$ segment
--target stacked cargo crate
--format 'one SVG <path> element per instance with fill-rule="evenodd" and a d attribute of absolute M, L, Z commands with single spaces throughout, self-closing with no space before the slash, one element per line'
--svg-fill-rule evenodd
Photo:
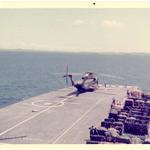
<path fill-rule="evenodd" d="M 116 106 L 111 105 L 110 111 L 108 115 L 108 118 L 105 118 L 101 123 L 101 127 L 97 128 L 92 127 L 90 130 L 90 140 L 87 140 L 87 143 L 124 143 L 128 144 L 133 143 L 137 143 L 150 144 L 149 133 L 150 113 L 150 96 L 142 94 L 142 96 L 134 97 L 128 97 L 125 101 L 123 107 L 118 109 Z"/>

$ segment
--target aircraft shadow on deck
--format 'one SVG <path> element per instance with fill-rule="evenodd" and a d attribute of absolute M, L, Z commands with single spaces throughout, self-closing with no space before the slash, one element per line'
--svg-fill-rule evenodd
<path fill-rule="evenodd" d="M 72 92 L 66 95 L 67 96 L 73 96 L 71 95 L 80 96 L 78 95 L 83 94 L 89 92 L 94 92 L 92 91 L 81 91 L 83 92 L 77 91 L 73 91 L 75 92 Z"/>
<path fill-rule="evenodd" d="M 18 136 L 16 137 L 10 137 L 0 138 L 0 141 L 5 140 L 11 140 L 21 138 L 26 138 L 28 136 Z"/>

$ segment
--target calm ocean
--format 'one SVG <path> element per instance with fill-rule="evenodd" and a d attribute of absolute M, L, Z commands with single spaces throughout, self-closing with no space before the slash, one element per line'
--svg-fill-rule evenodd
<path fill-rule="evenodd" d="M 0 51 L 0 106 L 1 108 L 6 106 L 28 98 L 37 95 L 65 87 L 65 81 L 62 77 L 65 72 L 67 63 L 69 66 L 69 71 L 72 73 L 76 73 L 75 79 L 81 79 L 79 74 L 87 71 L 91 71 L 96 73 L 99 78 L 99 82 L 104 83 L 112 84 L 129 85 L 136 85 L 146 90 L 150 90 L 150 54 L 107 54 L 85 53 L 61 53 L 39 52 L 12 52 Z"/>

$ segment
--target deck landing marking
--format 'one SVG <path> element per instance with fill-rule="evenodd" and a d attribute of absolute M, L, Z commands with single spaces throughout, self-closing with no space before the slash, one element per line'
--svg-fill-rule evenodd
<path fill-rule="evenodd" d="M 48 107 L 52 106 L 57 107 L 63 106 L 65 103 L 72 104 L 80 104 L 78 103 L 70 102 L 66 100 L 70 100 L 73 96 L 74 98 L 73 94 L 72 96 L 68 96 L 66 99 L 66 97 L 60 101 L 48 102 L 48 100 L 42 100 L 36 101 L 31 103 L 32 106 L 41 107 Z M 42 104 L 40 104 L 41 101 Z"/>
<path fill-rule="evenodd" d="M 45 101 L 43 100 L 39 100 L 41 101 L 33 102 L 31 104 L 32 106 L 41 107 L 49 107 L 47 106 L 53 104 L 51 103 L 45 103 L 42 105 L 38 105 L 37 103 Z"/>
<path fill-rule="evenodd" d="M 22 121 L 15 125 L 0 133 L 0 137 L 1 136 L 7 133 L 16 128 L 25 123 L 38 116 L 41 114 L 42 114 L 47 111 L 51 109 L 52 108 L 57 107 L 59 106 L 53 105 L 51 106 L 50 106 L 43 110 L 28 118 Z M 66 98 L 61 101 L 60 102 L 61 107 L 62 106 L 66 103 L 68 102 L 63 102 L 68 99 Z M 73 97 L 75 96 L 71 96 L 69 97 Z"/>

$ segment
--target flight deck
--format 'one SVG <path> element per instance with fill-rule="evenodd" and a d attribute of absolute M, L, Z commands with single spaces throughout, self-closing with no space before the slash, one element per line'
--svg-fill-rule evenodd
<path fill-rule="evenodd" d="M 93 92 L 88 92 L 81 94 L 77 96 L 71 93 L 75 91 L 75 88 L 71 87 L 66 88 L 54 91 L 30 98 L 4 108 L 0 109 L 0 143 L 21 144 L 85 144 L 87 139 L 89 138 L 89 127 L 93 126 L 99 126 L 101 121 L 108 115 L 112 101 L 113 97 L 123 103 L 127 90 L 130 87 L 125 86 L 113 85 L 109 85 L 106 87 L 100 85 L 99 89 Z"/>

